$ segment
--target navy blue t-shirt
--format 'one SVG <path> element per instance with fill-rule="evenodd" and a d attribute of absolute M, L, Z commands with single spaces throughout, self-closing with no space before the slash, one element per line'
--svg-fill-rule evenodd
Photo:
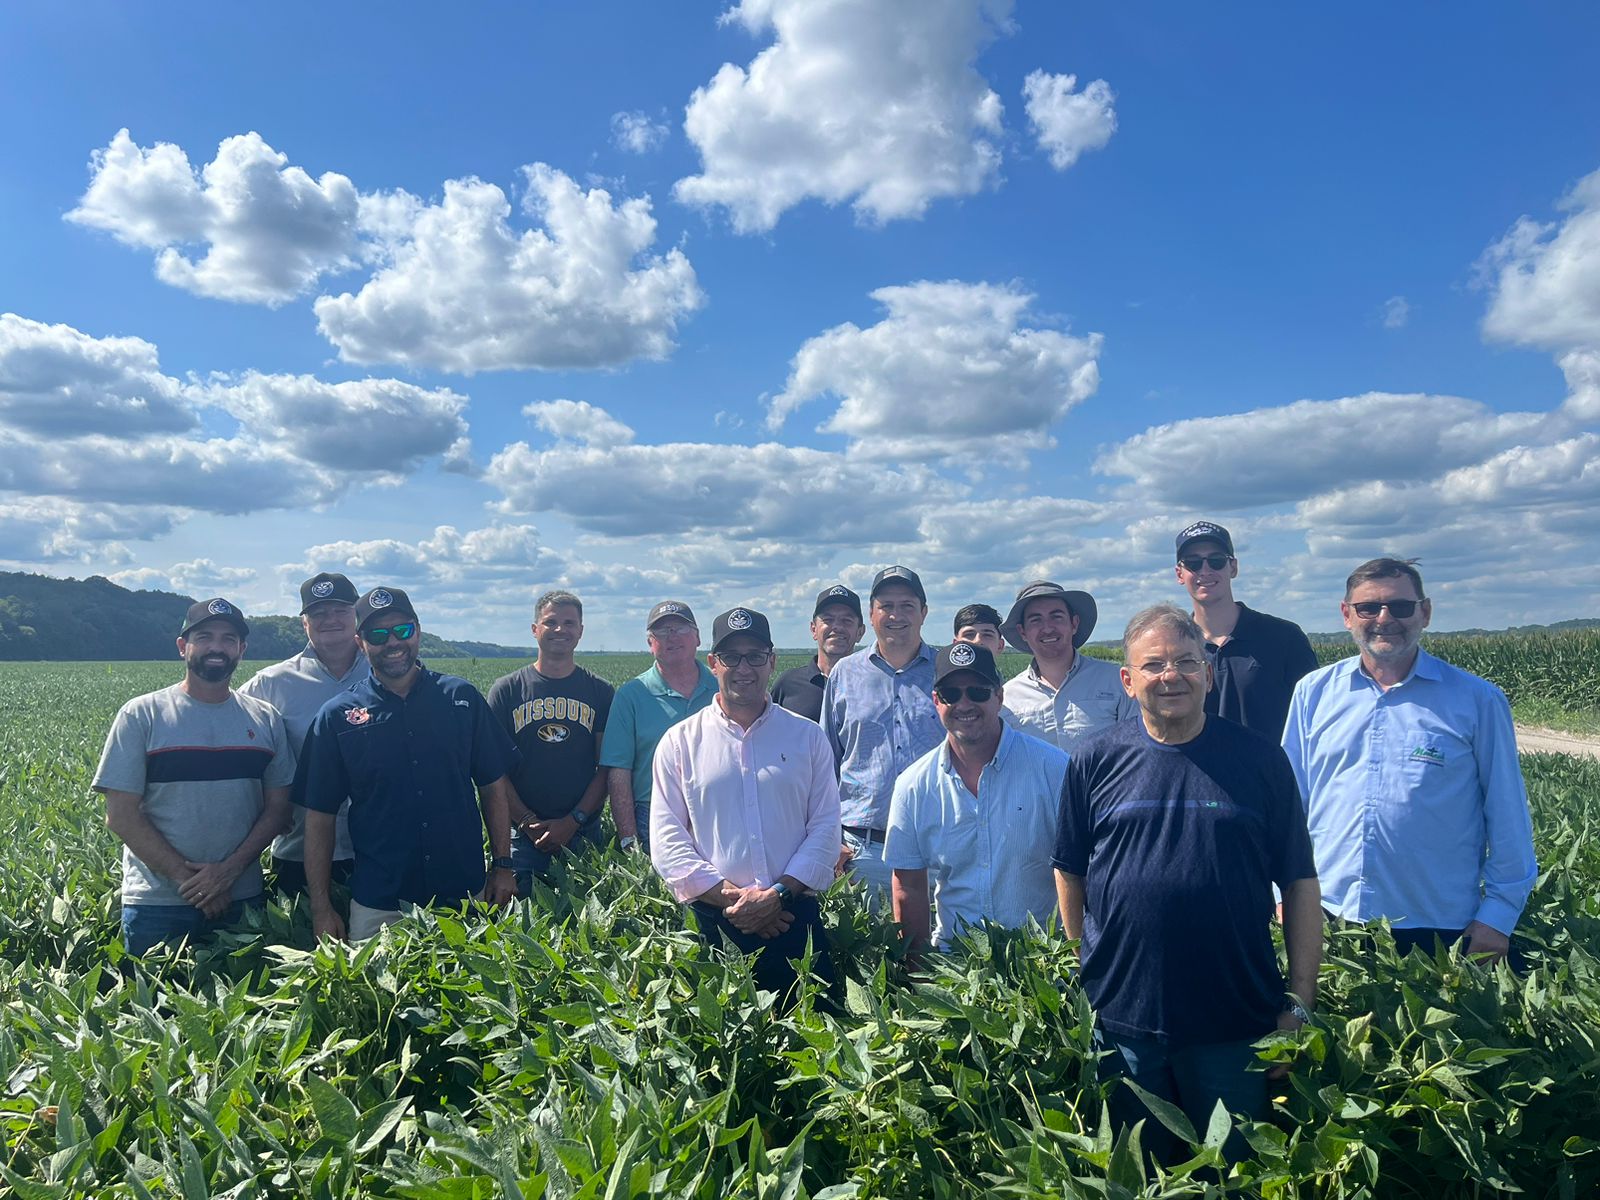
<path fill-rule="evenodd" d="M 370 677 L 330 700 L 312 722 L 300 759 L 292 800 L 303 807 L 333 814 L 350 797 L 349 823 L 354 856 L 350 886 L 353 899 L 373 909 L 394 910 L 401 903 L 456 903 L 482 890 L 485 880 L 484 828 L 474 785 L 491 784 L 516 766 L 519 753 L 477 689 L 465 680 L 423 669 L 406 697 L 400 698 Z"/>
<path fill-rule="evenodd" d="M 1081 958 L 1082 987 L 1109 1033 L 1185 1045 L 1255 1039 L 1274 1029 L 1286 992 L 1270 934 L 1274 882 L 1281 888 L 1316 874 L 1305 818 L 1291 766 L 1279 745 L 1226 719 L 1208 717 L 1200 736 L 1182 745 L 1166 746 L 1149 737 L 1142 720 L 1125 721 L 1095 734 L 1073 753 L 1063 783 L 1055 867 L 1085 878 L 1085 914 Z"/>
<path fill-rule="evenodd" d="M 1295 683 L 1319 665 L 1316 654 L 1302 628 L 1290 621 L 1257 611 L 1238 602 L 1239 614 L 1233 634 L 1220 648 L 1208 642 L 1204 648 L 1215 673 L 1215 681 L 1205 700 L 1205 712 L 1226 718 L 1275 740 L 1281 740 Z"/>

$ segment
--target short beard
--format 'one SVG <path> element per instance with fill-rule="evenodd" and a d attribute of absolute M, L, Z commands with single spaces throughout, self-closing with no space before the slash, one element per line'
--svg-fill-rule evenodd
<path fill-rule="evenodd" d="M 190 667 L 191 672 L 203 681 L 210 683 L 217 683 L 227 681 L 234 672 L 237 666 L 237 660 L 230 660 L 226 665 L 220 666 L 202 661 L 194 664 Z"/>

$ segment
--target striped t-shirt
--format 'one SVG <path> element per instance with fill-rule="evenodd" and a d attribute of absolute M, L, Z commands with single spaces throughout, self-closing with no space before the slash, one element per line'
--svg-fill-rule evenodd
<path fill-rule="evenodd" d="M 99 791 L 120 791 L 141 795 L 143 812 L 158 832 L 191 863 L 222 861 L 240 845 L 263 811 L 263 788 L 289 787 L 294 778 L 295 760 L 281 715 L 267 703 L 231 691 L 227 699 L 213 704 L 193 699 L 178 685 L 130 699 L 119 711 L 112 724 L 92 786 Z M 180 905 L 185 903 L 174 882 L 159 874 L 124 848 L 122 903 L 130 905 Z M 249 865 L 232 887 L 233 901 L 259 896 L 263 887 L 259 862 Z"/>

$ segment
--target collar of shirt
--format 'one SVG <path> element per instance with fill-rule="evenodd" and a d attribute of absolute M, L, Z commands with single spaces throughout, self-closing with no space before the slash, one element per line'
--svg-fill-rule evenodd
<path fill-rule="evenodd" d="M 918 651 L 903 667 L 895 668 L 879 654 L 876 641 L 867 652 L 869 661 L 888 673 L 898 674 L 913 670 L 920 664 L 934 662 L 934 650 L 923 640 L 919 645 Z"/>
<path fill-rule="evenodd" d="M 299 656 L 301 669 L 309 675 L 318 676 L 341 683 L 352 682 L 370 673 L 370 664 L 363 653 L 358 649 L 350 669 L 342 676 L 336 678 L 319 656 L 309 641 Z"/>
<path fill-rule="evenodd" d="M 708 708 L 714 712 L 717 720 L 729 735 L 739 740 L 743 740 L 756 734 L 769 720 L 776 706 L 769 700 L 758 717 L 746 728 L 728 716 L 722 708 L 719 697 L 714 697 Z"/>
<path fill-rule="evenodd" d="M 417 664 L 417 679 L 405 696 L 401 696 L 384 686 L 375 672 L 370 675 L 350 690 L 358 697 L 362 694 L 362 688 L 366 688 L 377 703 L 404 704 L 417 694 L 419 689 L 434 688 L 439 674 L 426 668 L 419 660 Z"/>
<path fill-rule="evenodd" d="M 1027 673 L 1031 680 L 1040 687 L 1052 693 L 1063 690 L 1066 686 L 1082 668 L 1085 657 L 1080 649 L 1075 649 L 1073 663 L 1063 680 L 1061 688 L 1057 688 L 1046 680 L 1039 671 L 1036 659 L 1031 659 L 1027 669 Z"/>
<path fill-rule="evenodd" d="M 648 691 L 657 696 L 681 695 L 665 681 L 658 664 L 653 664 L 639 677 Z M 683 698 L 692 700 L 705 689 L 715 690 L 717 686 L 715 678 L 703 662 L 696 660 L 698 673 L 696 685 L 691 694 Z"/>
<path fill-rule="evenodd" d="M 998 773 L 1004 773 L 1008 761 L 1011 757 L 1013 748 L 1021 737 L 1030 736 L 1018 733 L 1002 720 L 1000 741 L 992 758 L 983 768 L 985 772 L 991 769 Z M 951 752 L 950 741 L 948 736 L 939 748 L 941 768 L 947 773 L 953 775 L 959 774 Z"/>
<path fill-rule="evenodd" d="M 1419 646 L 1413 667 L 1406 677 L 1389 689 L 1383 689 L 1365 669 L 1359 654 L 1350 657 L 1347 661 L 1353 665 L 1349 668 L 1352 690 L 1358 687 L 1375 690 L 1381 694 L 1387 691 L 1391 692 L 1411 683 L 1413 679 L 1420 678 L 1436 682 L 1442 680 L 1443 676 L 1438 660 Z"/>

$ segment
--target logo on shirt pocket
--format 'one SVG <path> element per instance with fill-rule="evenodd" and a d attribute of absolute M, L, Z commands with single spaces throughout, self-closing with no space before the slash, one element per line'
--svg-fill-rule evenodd
<path fill-rule="evenodd" d="M 362 707 L 350 709 L 345 712 L 345 718 L 349 724 L 356 726 L 364 725 L 370 721 L 371 715 L 367 708 Z"/>
<path fill-rule="evenodd" d="M 1409 757 L 1413 761 L 1435 765 L 1444 765 L 1446 761 L 1443 751 L 1436 746 L 1420 745 L 1412 750 Z"/>

